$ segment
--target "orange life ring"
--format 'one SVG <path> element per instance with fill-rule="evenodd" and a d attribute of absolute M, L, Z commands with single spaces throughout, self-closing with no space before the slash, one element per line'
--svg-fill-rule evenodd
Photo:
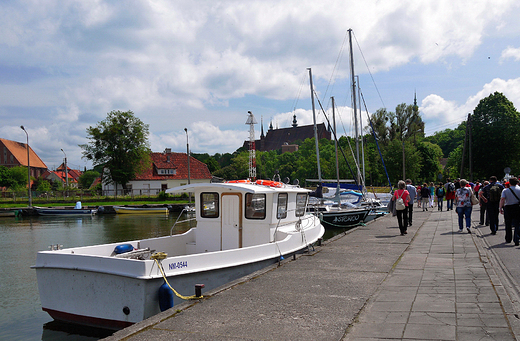
<path fill-rule="evenodd" d="M 261 185 L 273 187 L 279 188 L 283 187 L 284 184 L 282 182 L 278 182 L 270 180 L 258 180 L 257 179 L 256 184 Z"/>

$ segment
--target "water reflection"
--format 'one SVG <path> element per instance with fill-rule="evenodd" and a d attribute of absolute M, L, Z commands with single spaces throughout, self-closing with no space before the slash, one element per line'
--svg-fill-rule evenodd
<path fill-rule="evenodd" d="M 68 341 L 73 340 L 78 341 L 97 340 L 108 337 L 113 334 L 113 331 L 89 327 L 87 327 L 70 324 L 54 321 L 43 324 L 42 340 L 47 341 L 65 340 Z"/>

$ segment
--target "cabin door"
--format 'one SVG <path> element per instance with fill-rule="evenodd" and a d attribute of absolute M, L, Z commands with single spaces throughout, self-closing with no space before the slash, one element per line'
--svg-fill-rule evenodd
<path fill-rule="evenodd" d="M 226 193 L 222 195 L 222 205 L 221 236 L 221 250 L 233 249 L 242 247 L 242 232 L 241 209 L 241 195 L 233 193 Z"/>

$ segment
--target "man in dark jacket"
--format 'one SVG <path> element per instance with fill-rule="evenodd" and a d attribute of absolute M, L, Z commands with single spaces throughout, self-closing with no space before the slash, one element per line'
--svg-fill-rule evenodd
<path fill-rule="evenodd" d="M 485 186 L 489 185 L 489 181 L 484 181 L 484 182 L 479 190 L 478 195 L 480 207 L 480 225 L 484 225 L 489 226 L 489 218 L 487 212 L 487 201 L 485 201 L 485 198 L 483 194 L 483 190 Z"/>
<path fill-rule="evenodd" d="M 407 207 L 408 213 L 408 225 L 412 227 L 412 222 L 413 204 L 417 195 L 417 191 L 415 187 L 415 186 L 412 185 L 412 183 L 411 179 L 406 179 L 406 188 L 409 193 L 410 199 L 410 203 Z"/>
<path fill-rule="evenodd" d="M 495 235 L 498 229 L 499 219 L 499 205 L 501 197 L 501 193 L 505 187 L 498 182 L 496 176 L 491 176 L 489 180 L 489 184 L 483 190 L 484 201 L 487 203 L 487 207 L 489 219 L 491 234 Z"/>

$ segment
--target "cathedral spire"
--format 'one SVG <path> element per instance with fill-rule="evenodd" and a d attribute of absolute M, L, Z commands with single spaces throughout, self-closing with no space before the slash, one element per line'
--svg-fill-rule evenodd
<path fill-rule="evenodd" d="M 264 136 L 263 123 L 263 116 L 261 116 L 261 132 L 260 139 L 264 139 L 265 135 Z"/>

